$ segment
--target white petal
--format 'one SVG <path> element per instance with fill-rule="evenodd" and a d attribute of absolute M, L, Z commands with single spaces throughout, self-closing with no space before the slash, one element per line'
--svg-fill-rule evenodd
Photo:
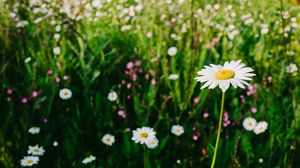
<path fill-rule="evenodd" d="M 215 80 L 209 87 L 209 89 L 213 89 L 218 85 L 218 81 Z"/>
<path fill-rule="evenodd" d="M 241 83 L 247 86 L 249 86 L 251 85 L 247 82 L 243 80 L 239 80 Z"/>
<path fill-rule="evenodd" d="M 232 70 L 236 71 L 234 72 L 236 72 L 247 65 L 243 64 L 240 64 Z"/>
<path fill-rule="evenodd" d="M 234 78 L 244 80 L 251 80 L 253 79 L 248 77 L 242 76 L 241 76 L 237 75 L 239 76 L 235 75 Z"/>
<path fill-rule="evenodd" d="M 225 80 L 227 81 L 224 81 L 224 84 L 222 90 L 224 92 L 228 89 L 230 85 L 230 81 L 229 80 Z"/>
<path fill-rule="evenodd" d="M 245 89 L 245 87 L 239 80 L 235 79 L 230 79 L 232 80 L 236 83 L 238 87 Z"/>
<path fill-rule="evenodd" d="M 211 80 L 209 81 L 208 81 L 200 88 L 203 89 L 207 87 L 211 84 L 212 84 L 213 81 Z"/>
<path fill-rule="evenodd" d="M 247 67 L 243 68 L 237 71 L 240 73 L 244 73 L 253 72 L 254 70 L 252 68 Z"/>
<path fill-rule="evenodd" d="M 230 79 L 230 82 L 234 88 L 237 88 L 237 86 L 236 82 L 232 79 Z"/>
<path fill-rule="evenodd" d="M 199 77 L 194 78 L 196 79 L 196 80 L 201 82 L 205 82 L 211 79 L 211 77 L 207 76 L 201 76 Z"/>

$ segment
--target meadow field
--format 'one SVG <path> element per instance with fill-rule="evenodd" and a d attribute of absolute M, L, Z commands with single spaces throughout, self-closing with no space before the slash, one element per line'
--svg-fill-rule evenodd
<path fill-rule="evenodd" d="M 0 168 L 30 167 L 51 168 L 85 167 L 96 168 L 242 168 L 300 168 L 300 81 L 298 68 L 300 64 L 300 0 L 289 0 L 0 0 Z"/>

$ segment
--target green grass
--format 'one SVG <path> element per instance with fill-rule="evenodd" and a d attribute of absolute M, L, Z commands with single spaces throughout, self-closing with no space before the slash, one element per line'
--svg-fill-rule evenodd
<path fill-rule="evenodd" d="M 46 151 L 36 167 L 143 167 L 143 146 L 132 142 L 132 130 L 145 126 L 153 127 L 160 142 L 157 148 L 147 150 L 148 163 L 147 167 L 209 167 L 213 154 L 213 148 L 216 138 L 221 95 L 221 90 L 200 90 L 201 84 L 194 80 L 198 71 L 208 64 L 222 64 L 226 61 L 241 59 L 246 65 L 253 68 L 256 74 L 253 82 L 256 87 L 256 95 L 246 96 L 247 90 L 230 88 L 226 93 L 225 109 L 232 124 L 227 127 L 223 127 L 217 159 L 216 167 L 283 167 L 287 168 L 296 167 L 300 162 L 299 144 L 300 138 L 298 134 L 300 121 L 299 96 L 299 73 L 290 74 L 286 73 L 286 66 L 291 62 L 300 65 L 299 28 L 292 28 L 290 20 L 293 16 L 300 25 L 299 6 L 292 6 L 288 1 L 284 1 L 284 11 L 289 11 L 288 19 L 284 20 L 284 27 L 291 27 L 287 32 L 288 37 L 284 38 L 282 31 L 282 22 L 280 1 L 253 1 L 252 7 L 234 0 L 219 2 L 221 8 L 210 12 L 207 8 L 208 1 L 186 1 L 180 5 L 174 2 L 169 5 L 163 1 L 143 1 L 143 9 L 132 17 L 122 16 L 118 5 L 129 8 L 137 3 L 133 1 L 122 3 L 114 0 L 97 10 L 107 14 L 102 17 L 87 16 L 77 21 L 58 11 L 63 8 L 61 4 L 54 7 L 52 15 L 38 23 L 33 22 L 44 14 L 34 14 L 27 1 L 22 2 L 15 12 L 20 19 L 29 22 L 23 27 L 16 27 L 19 22 L 7 15 L 13 11 L 14 1 L 0 1 L 0 153 L 0 167 L 21 167 L 20 160 L 27 155 L 28 146 L 38 144 L 43 146 Z M 258 135 L 246 131 L 242 125 L 243 119 L 251 115 L 259 121 L 267 121 L 269 125 L 266 132 Z M 136 67 L 136 81 L 125 75 L 126 65 L 130 62 L 141 61 L 141 66 Z M 107 133 L 113 134 L 117 140 L 111 147 L 103 144 L 100 139 Z M 73 95 L 71 99 L 65 101 L 59 98 L 59 90 L 66 87 L 72 90 Z M 170 133 L 173 124 L 183 125 L 185 133 L 178 137 Z M 118 93 L 118 101 L 112 102 L 106 98 L 111 89 Z M 86 166 L 80 162 L 92 153 L 97 160 Z M 41 127 L 41 132 L 37 135 L 28 134 L 28 129 L 33 126 Z M 167 56 L 168 47 L 176 46 L 178 51 L 175 57 Z M 243 17 L 250 13 L 254 23 L 245 26 Z M 230 25 L 234 25 L 239 32 L 234 38 L 230 39 Z M 268 24 L 268 34 L 261 34 L 261 24 Z M 126 118 L 122 119 L 117 115 L 120 108 L 126 112 Z M 54 55 L 52 49 L 59 45 L 62 52 L 58 55 Z M 168 76 L 174 73 L 180 75 L 178 80 L 170 80 Z M 35 90 L 41 91 L 37 98 L 32 98 L 30 93 Z M 121 31 L 123 25 L 131 25 L 131 30 Z M 63 27 L 59 33 L 54 30 L 57 23 Z M 180 40 L 172 40 L 171 33 L 180 36 Z M 8 88 L 14 89 L 13 96 L 6 93 Z M 61 34 L 59 41 L 53 38 L 55 33 Z M 257 114 L 251 113 L 251 107 L 258 108 Z M 21 104 L 22 97 L 28 98 L 28 103 Z M 193 140 L 193 135 L 202 134 L 197 141 Z M 217 41 L 215 45 L 207 46 L 213 39 Z M 207 118 L 202 117 L 206 111 L 211 115 Z M 184 24 L 188 27 L 186 32 L 181 31 Z M 127 89 L 126 83 L 132 84 L 132 89 Z M 197 103 L 192 102 L 195 97 L 201 100 Z M 68 80 L 62 80 L 63 75 L 68 75 Z M 152 32 L 151 39 L 146 36 L 148 32 Z M 245 95 L 245 101 L 241 101 L 240 95 Z M 54 74 L 48 75 L 47 70 L 52 70 Z M 55 140 L 58 144 L 57 148 L 52 145 Z M 55 82 L 56 77 L 60 78 L 60 83 Z M 268 76 L 272 76 L 272 82 L 268 81 Z M 30 63 L 23 62 L 30 57 Z M 228 5 L 232 5 L 232 9 L 228 11 Z M 229 17 L 234 12 L 237 16 Z M 258 162 L 261 157 L 264 163 Z M 212 8 L 217 1 L 212 2 Z M 174 24 L 171 18 L 176 18 Z M 196 16 L 191 18 L 193 12 Z"/>

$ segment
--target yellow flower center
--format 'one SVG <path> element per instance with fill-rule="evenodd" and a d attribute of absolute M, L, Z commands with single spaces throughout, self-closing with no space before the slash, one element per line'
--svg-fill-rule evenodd
<path fill-rule="evenodd" d="M 144 133 L 146 132 L 140 134 L 141 139 L 142 138 L 147 138 L 148 137 L 148 133 Z"/>
<path fill-rule="evenodd" d="M 64 92 L 64 95 L 67 96 L 69 94 L 66 92 Z"/>
<path fill-rule="evenodd" d="M 33 162 L 33 160 L 27 160 L 26 163 L 28 164 L 32 164 Z"/>
<path fill-rule="evenodd" d="M 109 138 L 107 138 L 106 141 L 109 142 L 112 140 Z"/>
<path fill-rule="evenodd" d="M 249 122 L 248 125 L 251 126 L 253 125 L 252 122 Z"/>
<path fill-rule="evenodd" d="M 36 148 L 34 148 L 33 151 L 36 152 L 40 152 L 40 149 Z"/>
<path fill-rule="evenodd" d="M 225 80 L 233 78 L 235 74 L 232 70 L 219 70 L 215 75 L 216 79 L 221 80 Z"/>

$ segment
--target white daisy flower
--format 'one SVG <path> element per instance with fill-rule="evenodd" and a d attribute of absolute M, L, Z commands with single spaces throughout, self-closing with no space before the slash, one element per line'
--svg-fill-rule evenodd
<path fill-rule="evenodd" d="M 258 122 L 254 130 L 253 131 L 255 134 L 259 134 L 265 132 L 267 130 L 268 124 L 266 121 L 260 121 L 262 122 Z"/>
<path fill-rule="evenodd" d="M 170 47 L 167 52 L 169 56 L 175 56 L 177 52 L 177 48 L 175 47 Z"/>
<path fill-rule="evenodd" d="M 102 140 L 101 141 L 105 144 L 111 146 L 112 146 L 112 145 L 115 141 L 115 137 L 114 136 L 109 134 L 105 134 L 102 138 Z"/>
<path fill-rule="evenodd" d="M 72 97 L 72 93 L 70 89 L 64 88 L 60 90 L 59 95 L 61 99 L 66 100 L 71 98 Z"/>
<path fill-rule="evenodd" d="M 41 156 L 44 155 L 45 151 L 42 146 L 40 147 L 37 145 L 33 146 L 29 146 L 29 148 L 27 152 L 29 154 Z"/>
<path fill-rule="evenodd" d="M 247 131 L 251 131 L 255 129 L 257 122 L 254 118 L 250 117 L 246 117 L 248 118 L 245 118 L 243 122 L 243 126 Z"/>
<path fill-rule="evenodd" d="M 40 130 L 40 128 L 38 127 L 31 127 L 28 131 L 29 133 L 34 134 L 39 134 Z"/>
<path fill-rule="evenodd" d="M 143 144 L 147 143 L 147 141 L 149 141 L 155 138 L 155 136 L 156 132 L 152 129 L 154 128 L 146 127 L 141 127 L 143 128 L 138 128 L 135 130 L 133 130 L 133 135 L 132 140 L 136 142 L 134 143 L 138 143 Z"/>
<path fill-rule="evenodd" d="M 92 155 L 89 156 L 82 160 L 82 162 L 83 164 L 87 164 L 97 159 L 96 158 L 96 157 Z"/>
<path fill-rule="evenodd" d="M 56 141 L 54 141 L 53 144 L 54 147 L 57 147 L 58 146 L 58 142 Z"/>
<path fill-rule="evenodd" d="M 175 80 L 179 79 L 179 75 L 177 74 L 170 74 L 168 78 L 171 80 Z"/>
<path fill-rule="evenodd" d="M 171 133 L 172 133 L 177 136 L 179 136 L 183 134 L 184 132 L 184 128 L 182 126 L 178 125 L 173 125 L 171 128 Z"/>
<path fill-rule="evenodd" d="M 151 139 L 146 142 L 146 146 L 151 149 L 153 149 L 157 147 L 159 142 L 159 141 L 156 137 L 152 139 Z"/>
<path fill-rule="evenodd" d="M 108 99 L 111 101 L 116 101 L 118 97 L 117 93 L 115 91 L 111 91 L 108 95 Z"/>
<path fill-rule="evenodd" d="M 195 78 L 196 80 L 201 82 L 201 83 L 205 82 L 205 84 L 200 88 L 203 89 L 207 87 L 210 89 L 214 89 L 215 87 L 219 86 L 223 93 L 224 92 L 229 88 L 230 84 L 235 88 L 239 87 L 241 88 L 245 88 L 245 85 L 249 86 L 249 84 L 245 81 L 250 81 L 255 74 L 250 72 L 253 72 L 253 68 L 245 67 L 245 64 L 241 63 L 241 59 L 237 61 L 225 62 L 225 64 L 223 65 L 218 65 L 210 64 L 210 66 L 204 66 L 205 68 L 197 72 L 199 76 Z"/>
<path fill-rule="evenodd" d="M 24 167 L 30 167 L 34 165 L 34 164 L 38 164 L 39 158 L 40 157 L 34 156 L 24 156 L 24 157 L 21 161 L 21 165 Z"/>
<path fill-rule="evenodd" d="M 296 64 L 292 63 L 290 63 L 286 68 L 286 72 L 288 73 L 292 73 L 290 74 L 297 72 L 298 70 L 298 68 Z"/>
<path fill-rule="evenodd" d="M 55 55 L 59 55 L 61 53 L 61 49 L 58 45 L 57 47 L 53 48 L 53 52 Z"/>

